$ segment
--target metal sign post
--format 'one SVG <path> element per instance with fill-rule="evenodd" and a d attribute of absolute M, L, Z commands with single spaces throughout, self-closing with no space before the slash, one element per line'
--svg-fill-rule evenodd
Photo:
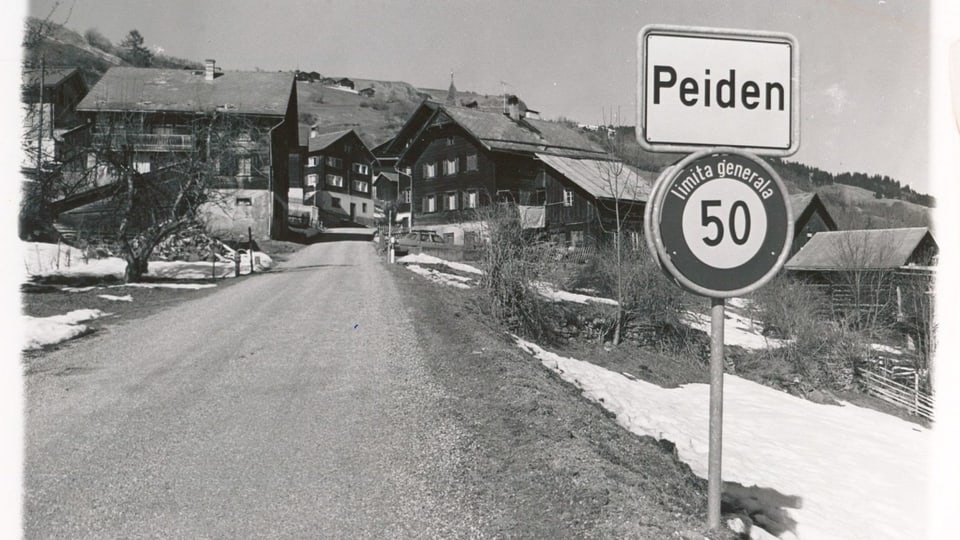
<path fill-rule="evenodd" d="M 796 38 L 785 33 L 664 25 L 646 25 L 638 35 L 638 81 L 637 140 L 642 147 L 653 152 L 696 152 L 663 172 L 652 189 L 643 222 L 647 241 L 660 268 L 680 286 L 693 293 L 711 298 L 711 339 L 708 480 L 708 526 L 713 529 L 720 527 L 725 299 L 752 292 L 768 282 L 785 263 L 793 236 L 793 218 L 783 183 L 775 171 L 752 153 L 775 156 L 790 156 L 799 149 L 799 53 Z"/>

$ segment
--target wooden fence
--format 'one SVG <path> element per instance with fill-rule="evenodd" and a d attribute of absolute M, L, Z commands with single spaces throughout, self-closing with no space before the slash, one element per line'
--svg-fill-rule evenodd
<path fill-rule="evenodd" d="M 873 368 L 860 368 L 861 379 L 868 393 L 896 406 L 907 410 L 916 415 L 932 420 L 933 416 L 934 403 L 933 396 L 919 390 L 919 372 L 913 371 L 912 377 L 912 384 L 905 384 L 894 379 L 891 371 Z"/>

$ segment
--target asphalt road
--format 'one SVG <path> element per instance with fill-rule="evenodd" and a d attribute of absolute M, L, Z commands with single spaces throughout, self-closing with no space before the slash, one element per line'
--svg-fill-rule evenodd
<path fill-rule="evenodd" d="M 442 414 L 443 391 L 429 378 L 421 361 L 413 325 L 388 274 L 377 259 L 370 241 L 312 244 L 273 271 L 144 319 L 116 326 L 44 356 L 26 380 L 24 530 L 26 538 L 380 538 L 477 537 L 481 521 L 455 475 L 464 456 L 459 448 L 460 428 Z"/>

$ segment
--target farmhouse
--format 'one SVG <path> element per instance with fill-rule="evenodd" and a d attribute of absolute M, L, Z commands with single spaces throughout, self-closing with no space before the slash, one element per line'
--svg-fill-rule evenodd
<path fill-rule="evenodd" d="M 354 130 L 345 130 L 321 134 L 317 126 L 309 128 L 307 140 L 302 143 L 303 161 L 296 160 L 291 155 L 291 171 L 302 168 L 301 172 L 291 174 L 289 191 L 290 213 L 298 222 L 307 222 L 312 226 L 326 226 L 347 222 L 372 226 L 374 219 L 374 206 L 372 180 L 372 171 L 376 159 Z"/>
<path fill-rule="evenodd" d="M 413 200 L 413 225 L 436 230 L 457 244 L 470 244 L 477 240 L 477 208 L 496 203 L 512 203 L 520 209 L 525 226 L 557 241 L 581 244 L 597 238 L 612 225 L 616 200 L 620 201 L 621 216 L 631 216 L 631 226 L 637 230 L 641 227 L 643 207 L 649 195 L 650 179 L 616 161 L 614 157 L 576 130 L 557 123 L 528 118 L 516 97 L 510 97 L 505 111 L 486 111 L 425 101 L 411 116 L 395 138 L 377 149 L 382 162 L 396 161 L 396 170 L 410 174 L 412 187 L 400 184 L 401 200 Z"/>
<path fill-rule="evenodd" d="M 189 156 L 202 156 L 212 142 L 195 136 L 199 124 L 230 126 L 237 150 L 230 163 L 215 163 L 219 173 L 217 191 L 224 204 L 207 206 L 205 211 L 208 228 L 214 233 L 233 234 L 246 233 L 249 226 L 257 237 L 281 238 L 286 230 L 288 156 L 297 147 L 297 103 L 293 73 L 239 72 L 218 70 L 213 60 L 207 60 L 203 70 L 189 70 L 112 67 L 79 104 L 77 110 L 87 120 L 86 140 L 76 142 L 128 153 L 137 171 L 142 174 L 164 168 Z M 101 166 L 92 154 L 83 167 L 96 169 Z"/>
<path fill-rule="evenodd" d="M 26 107 L 23 143 L 24 148 L 28 151 L 25 155 L 24 169 L 29 171 L 38 164 L 36 153 L 39 141 L 40 163 L 48 167 L 55 161 L 62 161 L 64 152 L 63 137 L 65 133 L 81 124 L 76 112 L 77 105 L 86 94 L 88 89 L 78 68 L 56 68 L 52 69 L 30 69 L 23 72 L 21 100 Z"/>

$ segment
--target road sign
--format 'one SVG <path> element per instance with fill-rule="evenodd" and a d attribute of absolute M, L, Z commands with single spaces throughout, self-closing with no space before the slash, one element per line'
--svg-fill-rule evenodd
<path fill-rule="evenodd" d="M 784 186 L 776 172 L 765 162 L 745 152 L 733 148 L 702 151 L 687 157 L 659 179 L 645 217 L 652 242 L 662 268 L 675 278 L 680 285 L 694 293 L 715 298 L 733 297 L 753 291 L 771 279 L 785 262 L 793 238 L 793 219 Z"/>
<path fill-rule="evenodd" d="M 643 27 L 638 36 L 638 141 L 646 150 L 692 152 L 711 147 L 734 147 L 765 155 L 786 156 L 796 152 L 799 145 L 799 56 L 797 42 L 791 35 L 782 33 L 656 25 Z"/>

